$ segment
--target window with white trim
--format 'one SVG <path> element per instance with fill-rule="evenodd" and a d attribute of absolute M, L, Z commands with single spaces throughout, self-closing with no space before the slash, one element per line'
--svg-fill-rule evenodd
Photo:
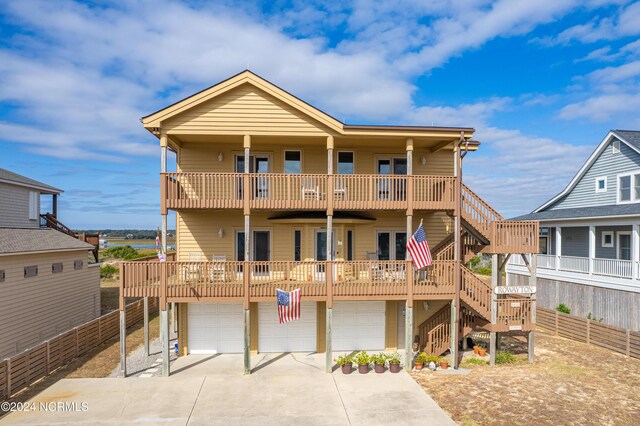
<path fill-rule="evenodd" d="M 614 140 L 612 143 L 612 154 L 616 154 L 620 153 L 620 141 L 618 140 Z"/>
<path fill-rule="evenodd" d="M 640 202 L 640 171 L 636 171 L 636 172 L 618 175 L 618 182 L 617 199 L 618 203 L 625 203 Z"/>
<path fill-rule="evenodd" d="M 602 231 L 601 242 L 601 246 L 604 248 L 611 248 L 613 247 L 614 235 L 613 231 L 604 231 L 603 233 Z"/>
<path fill-rule="evenodd" d="M 607 178 L 605 175 L 604 177 L 600 177 L 596 178 L 595 185 L 595 191 L 596 193 L 605 192 L 607 191 Z"/>
<path fill-rule="evenodd" d="M 34 191 L 30 191 L 29 194 L 29 220 L 37 220 L 39 215 L 38 208 L 38 192 Z"/>

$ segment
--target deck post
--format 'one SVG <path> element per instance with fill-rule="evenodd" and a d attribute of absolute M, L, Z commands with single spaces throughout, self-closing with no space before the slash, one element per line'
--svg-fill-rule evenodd
<path fill-rule="evenodd" d="M 459 362 L 458 345 L 459 335 L 460 313 L 461 309 L 460 294 L 462 283 L 462 243 L 461 239 L 462 235 L 462 224 L 461 220 L 462 208 L 462 156 L 461 147 L 464 141 L 464 133 L 461 132 L 460 139 L 454 150 L 455 199 L 454 218 L 454 259 L 455 263 L 454 272 L 455 294 L 452 306 L 451 318 L 452 322 L 451 327 L 451 344 L 452 364 L 454 369 L 458 368 Z"/>
<path fill-rule="evenodd" d="M 497 322 L 497 303 L 498 297 L 495 292 L 495 288 L 500 285 L 501 271 L 501 255 L 497 254 L 492 254 L 492 267 L 491 286 L 492 290 L 491 293 L 491 325 L 495 326 Z M 491 366 L 495 365 L 497 349 L 498 347 L 498 339 L 496 331 L 490 331 L 490 349 L 489 347 L 490 362 Z"/>
<path fill-rule="evenodd" d="M 413 302 L 407 299 L 405 310 L 405 369 L 408 373 L 412 370 L 413 354 L 413 347 L 412 349 L 413 341 Z"/>
<path fill-rule="evenodd" d="M 149 340 L 149 298 L 145 296 L 143 300 L 144 322 L 144 342 L 145 353 L 148 357 L 150 353 Z"/>
<path fill-rule="evenodd" d="M 58 196 L 57 194 L 53 194 L 52 197 L 52 212 L 53 216 L 57 218 L 58 208 Z"/>
<path fill-rule="evenodd" d="M 332 353 L 332 307 L 329 307 L 329 304 L 327 302 L 326 315 L 326 331 L 325 336 L 326 340 L 325 363 L 325 369 L 326 373 L 332 373 L 333 364 Z"/>
<path fill-rule="evenodd" d="M 537 254 L 532 253 L 530 263 L 531 271 L 530 269 L 529 285 L 533 287 L 537 285 Z M 534 363 L 534 353 L 535 331 L 533 330 L 528 333 L 528 358 L 530 363 Z M 536 319 L 536 292 L 530 296 L 531 304 L 531 325 L 532 329 L 535 329 Z"/>
<path fill-rule="evenodd" d="M 127 376 L 126 359 L 126 310 L 122 308 L 119 312 L 120 328 L 120 377 L 124 378 Z"/>
<path fill-rule="evenodd" d="M 244 312 L 244 349 L 243 353 L 244 365 L 244 374 L 247 375 L 251 373 L 250 350 L 250 309 L 245 307 Z"/>
<path fill-rule="evenodd" d="M 162 348 L 162 375 L 167 378 L 170 374 L 170 359 L 169 336 L 169 318 L 166 301 L 160 305 L 160 332 Z"/>
<path fill-rule="evenodd" d="M 458 331 L 458 326 L 457 328 L 458 321 L 456 321 L 457 310 L 456 305 L 456 301 L 454 298 L 451 303 L 450 324 L 450 333 L 451 339 L 450 344 L 451 364 L 457 368 L 457 351 L 458 341 L 457 337 Z"/>

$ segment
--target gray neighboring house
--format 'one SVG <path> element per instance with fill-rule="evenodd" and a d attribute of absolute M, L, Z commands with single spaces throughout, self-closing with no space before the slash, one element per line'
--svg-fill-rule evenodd
<path fill-rule="evenodd" d="M 88 253 L 94 251 L 95 247 L 66 233 L 58 226 L 53 229 L 47 226 L 57 221 L 57 199 L 62 190 L 0 168 L 0 360 L 13 356 L 46 340 L 100 315 L 100 295 L 99 264 L 89 264 Z M 40 197 L 53 196 L 53 212 L 47 215 L 40 215 Z"/>
<path fill-rule="evenodd" d="M 536 220 L 540 222 L 540 253 L 538 257 L 538 306 L 553 308 L 562 303 L 568 306 L 574 315 L 585 316 L 590 313 L 605 323 L 633 330 L 640 328 L 640 131 L 611 130 L 563 191 L 529 214 L 514 218 L 514 220 Z M 507 267 L 509 285 L 526 285 L 528 273 L 522 258 L 512 257 Z"/>

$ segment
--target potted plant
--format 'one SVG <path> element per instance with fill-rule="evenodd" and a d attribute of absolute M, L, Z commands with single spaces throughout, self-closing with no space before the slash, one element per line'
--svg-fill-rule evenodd
<path fill-rule="evenodd" d="M 485 356 L 487 351 L 487 347 L 486 343 L 482 342 L 480 344 L 479 342 L 478 355 L 482 357 L 484 357 Z"/>
<path fill-rule="evenodd" d="M 342 355 L 337 358 L 336 362 L 341 368 L 343 374 L 350 374 L 352 371 L 353 360 L 351 355 Z"/>
<path fill-rule="evenodd" d="M 441 357 L 439 362 L 440 368 L 445 369 L 449 368 L 448 367 L 449 361 L 448 357 L 444 356 L 442 357 Z"/>
<path fill-rule="evenodd" d="M 440 360 L 440 357 L 436 355 L 430 355 L 426 357 L 425 362 L 430 370 L 435 371 Z"/>
<path fill-rule="evenodd" d="M 389 371 L 392 373 L 398 373 L 400 370 L 401 355 L 397 352 L 395 352 L 387 356 L 389 364 Z"/>
<path fill-rule="evenodd" d="M 415 367 L 417 371 L 422 370 L 423 367 L 427 359 L 427 356 L 425 352 L 420 352 L 416 357 L 414 361 Z"/>
<path fill-rule="evenodd" d="M 374 365 L 374 369 L 376 373 L 383 373 L 385 370 L 385 365 L 387 360 L 387 356 L 385 353 L 381 352 L 380 353 L 373 355 L 371 355 L 371 361 Z"/>
<path fill-rule="evenodd" d="M 368 355 L 366 351 L 362 351 L 358 353 L 353 357 L 353 361 L 357 364 L 358 364 L 358 369 L 359 373 L 364 374 L 368 373 L 369 369 L 369 365 L 371 361 L 371 357 Z"/>

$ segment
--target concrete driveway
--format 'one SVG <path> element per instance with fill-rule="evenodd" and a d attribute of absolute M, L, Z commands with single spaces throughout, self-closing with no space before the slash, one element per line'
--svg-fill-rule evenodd
<path fill-rule="evenodd" d="M 55 384 L 33 399 L 35 411 L 13 413 L 0 420 L 4 424 L 124 424 L 131 423 L 197 425 L 203 424 L 320 425 L 360 425 L 393 424 L 450 425 L 454 423 L 408 374 L 376 373 L 343 375 L 339 370 L 330 375 L 323 372 L 324 354 L 267 354 L 252 357 L 253 373 L 248 376 L 242 375 L 242 355 L 192 355 L 180 358 L 172 364 L 172 376 L 165 378 L 151 378 L 65 379 Z M 54 411 L 46 411 L 39 404 L 43 402 Z"/>

